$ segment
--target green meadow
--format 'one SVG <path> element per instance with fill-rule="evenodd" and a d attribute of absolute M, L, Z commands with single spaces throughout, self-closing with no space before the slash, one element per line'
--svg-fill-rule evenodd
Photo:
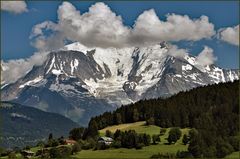
<path fill-rule="evenodd" d="M 182 142 L 182 138 L 184 134 L 187 134 L 190 129 L 188 128 L 181 129 L 182 135 L 181 137 L 175 144 L 169 145 L 167 139 L 170 128 L 167 128 L 165 134 L 161 136 L 160 135 L 161 141 L 161 142 L 156 145 L 152 145 L 144 147 L 143 148 L 138 150 L 134 149 L 130 149 L 122 148 L 116 149 L 112 148 L 105 150 L 83 150 L 74 155 L 69 158 L 74 159 L 149 159 L 153 154 L 162 153 L 172 153 L 176 154 L 178 150 L 179 151 L 187 151 L 188 145 L 184 145 Z M 146 133 L 152 136 L 154 134 L 159 134 L 160 132 L 160 127 L 153 125 L 146 126 L 144 122 L 134 122 L 136 123 L 123 124 L 107 127 L 99 131 L 100 135 L 104 137 L 106 130 L 109 130 L 114 133 L 117 129 L 124 131 L 125 130 L 134 130 L 138 133 Z M 238 159 L 239 157 L 239 152 L 235 152 L 224 158 L 229 159 Z M 35 152 L 39 149 L 39 147 L 38 147 L 31 148 L 32 151 Z M 17 158 L 21 159 L 21 155 L 17 154 Z M 9 157 L 4 157 L 4 159 L 6 159 Z"/>
<path fill-rule="evenodd" d="M 147 146 L 139 150 L 122 148 L 118 149 L 96 150 L 97 151 L 89 150 L 83 150 L 77 154 L 72 157 L 75 158 L 103 158 L 107 159 L 107 158 L 111 159 L 114 158 L 118 159 L 119 158 L 123 159 L 132 158 L 150 158 L 153 154 L 162 153 L 177 153 L 177 151 L 180 151 L 187 150 L 187 145 L 182 144 L 182 137 L 173 145 L 168 145 L 167 139 L 170 128 L 169 127 L 164 135 L 160 136 L 161 140 L 160 144 Z M 160 132 L 160 127 L 153 125 L 147 126 L 146 127 L 145 122 L 137 122 L 135 123 L 123 124 L 107 127 L 99 131 L 101 136 L 105 136 L 104 135 L 107 129 L 114 133 L 117 129 L 124 131 L 125 130 L 134 130 L 138 133 L 146 133 L 150 135 L 157 134 L 161 133 Z M 181 129 L 183 137 L 184 134 L 188 133 L 189 129 L 185 128 L 186 129 Z"/>

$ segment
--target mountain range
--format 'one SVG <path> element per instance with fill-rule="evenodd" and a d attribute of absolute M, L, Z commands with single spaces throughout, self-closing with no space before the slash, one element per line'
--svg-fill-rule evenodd
<path fill-rule="evenodd" d="M 12 101 L 37 108 L 49 112 L 53 112 L 61 114 L 77 122 L 82 125 L 86 125 L 91 117 L 98 115 L 106 111 L 111 111 L 122 105 L 133 103 L 142 99 L 146 99 L 162 97 L 165 98 L 182 91 L 188 90 L 197 87 L 217 83 L 238 80 L 238 70 L 229 70 L 220 68 L 214 65 L 209 65 L 203 66 L 197 63 L 197 58 L 189 54 L 182 56 L 174 56 L 169 53 L 169 45 L 163 42 L 153 45 L 140 47 L 118 48 L 89 48 L 77 42 L 65 46 L 64 48 L 49 53 L 45 61 L 42 65 L 33 67 L 26 75 L 15 82 L 2 88 L 1 98 L 5 101 Z"/>

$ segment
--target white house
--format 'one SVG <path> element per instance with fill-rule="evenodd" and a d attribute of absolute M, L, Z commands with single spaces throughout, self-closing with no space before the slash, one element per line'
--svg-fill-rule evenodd
<path fill-rule="evenodd" d="M 104 143 L 106 145 L 111 145 L 109 144 L 113 143 L 114 140 L 112 138 L 108 137 L 101 137 L 98 139 L 98 143 Z"/>

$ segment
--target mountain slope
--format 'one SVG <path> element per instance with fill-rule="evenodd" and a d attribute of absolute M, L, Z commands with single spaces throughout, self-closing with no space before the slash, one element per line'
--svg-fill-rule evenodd
<path fill-rule="evenodd" d="M 80 126 L 78 124 L 65 117 L 58 114 L 45 112 L 38 109 L 17 104 L 8 102 L 2 102 L 0 107 L 1 121 L 1 141 L 0 145 L 7 148 L 16 146 L 21 147 L 28 145 L 36 144 L 39 140 L 45 140 L 51 132 L 56 137 L 64 136 L 68 137 L 68 133 L 72 128 Z"/>
<path fill-rule="evenodd" d="M 108 110 L 113 110 L 112 106 L 107 103 L 104 99 L 98 99 L 93 96 L 85 87 L 84 82 L 81 80 L 93 75 L 94 79 L 100 78 L 101 70 L 98 74 L 95 68 L 96 64 L 91 59 L 80 52 L 72 51 L 67 52 L 61 51 L 59 52 L 54 52 L 50 54 L 45 62 L 42 66 L 36 66 L 25 76 L 17 81 L 16 83 L 8 85 L 2 89 L 2 93 L 1 95 L 3 100 L 12 101 L 44 110 L 45 111 L 58 113 L 63 115 L 81 124 L 82 125 L 86 125 L 91 117 L 102 113 Z M 77 72 L 73 68 L 75 67 L 72 61 L 79 61 L 79 68 Z M 64 70 L 60 71 L 58 69 L 63 69 L 64 66 Z"/>
<path fill-rule="evenodd" d="M 239 79 L 238 81 L 216 84 L 196 88 L 186 92 L 182 92 L 165 99 L 160 98 L 156 99 L 143 100 L 126 106 L 123 106 L 112 112 L 107 112 L 91 119 L 89 126 L 90 129 L 94 126 L 90 124 L 97 125 L 98 129 L 104 129 L 118 127 L 115 125 L 122 124 L 118 126 L 125 126 L 125 123 L 131 123 L 139 121 L 145 121 L 158 126 L 166 128 L 173 127 L 190 128 L 194 128 L 190 134 L 190 141 L 188 145 L 188 151 L 195 157 L 203 156 L 205 158 L 213 157 L 214 158 L 221 158 L 235 151 L 239 151 L 239 144 L 234 144 L 239 142 Z M 207 153 L 213 147 L 211 154 Z M 194 132 L 194 137 L 191 136 Z"/>
<path fill-rule="evenodd" d="M 97 121 L 98 129 L 102 129 L 108 126 L 118 125 L 120 120 L 121 124 L 134 122 L 141 121 L 146 121 L 152 118 L 155 125 L 162 127 L 170 127 L 175 126 L 184 128 L 187 127 L 203 129 L 210 129 L 213 131 L 220 131 L 223 126 L 227 128 L 216 134 L 221 134 L 236 135 L 239 129 L 239 125 L 237 124 L 239 120 L 238 116 L 239 112 L 239 79 L 238 81 L 216 84 L 205 86 L 199 87 L 186 92 L 181 92 L 166 99 L 159 98 L 157 99 L 142 100 L 132 104 L 125 106 L 123 106 L 112 112 L 107 112 L 91 119 L 90 123 L 95 123 L 92 121 Z M 116 120 L 116 116 L 118 116 L 118 120 Z M 219 129 L 213 129 L 217 127 Z"/>
<path fill-rule="evenodd" d="M 162 43 L 145 47 L 137 48 L 133 47 L 117 49 L 118 48 L 88 48 L 78 43 L 73 43 L 58 51 L 50 53 L 43 65 L 34 67 L 28 74 L 14 83 L 6 86 L 2 90 L 1 98 L 4 100 L 17 102 L 42 109 L 46 111 L 55 112 L 59 113 L 71 119 L 84 125 L 89 121 L 90 117 L 112 110 L 121 105 L 125 105 L 142 99 L 149 98 L 167 97 L 184 90 L 188 90 L 199 86 L 222 82 L 232 81 L 238 78 L 238 70 L 224 70 L 214 65 L 200 66 L 196 61 L 196 57 L 189 55 L 182 57 L 174 57 L 169 55 L 169 45 L 163 42 Z"/>

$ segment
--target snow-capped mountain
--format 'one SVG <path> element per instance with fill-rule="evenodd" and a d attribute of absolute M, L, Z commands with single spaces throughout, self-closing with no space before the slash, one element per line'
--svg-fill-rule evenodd
<path fill-rule="evenodd" d="M 135 47 L 116 49 L 118 48 L 89 48 L 84 46 L 79 43 L 74 43 L 66 46 L 61 50 L 50 53 L 43 65 L 34 67 L 27 75 L 16 82 L 7 86 L 2 89 L 2 100 L 12 100 L 27 105 L 34 106 L 46 111 L 55 112 L 62 114 L 70 118 L 83 124 L 87 123 L 90 117 L 115 108 L 118 106 L 135 102 L 141 99 L 149 98 L 166 97 L 181 91 L 204 85 L 222 82 L 231 81 L 238 79 L 238 70 L 224 70 L 214 65 L 206 66 L 200 66 L 196 61 L 196 57 L 189 55 L 182 57 L 173 57 L 168 54 L 169 49 L 167 43 L 163 42 L 162 43 L 145 47 Z"/>

